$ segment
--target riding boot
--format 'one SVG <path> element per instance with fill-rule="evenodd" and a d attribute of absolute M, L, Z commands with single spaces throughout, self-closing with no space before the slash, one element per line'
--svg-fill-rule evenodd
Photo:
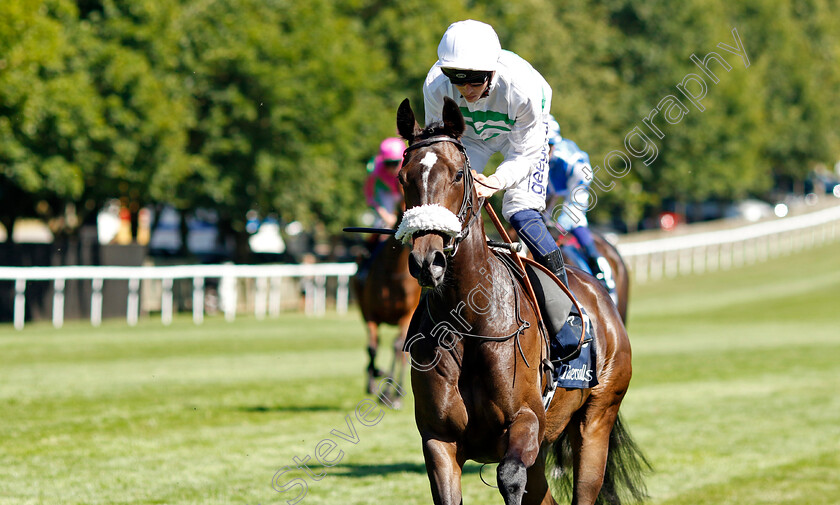
<path fill-rule="evenodd" d="M 561 281 L 563 285 L 569 288 L 563 257 L 561 252 L 559 249 L 555 249 L 544 257 L 544 265 Z"/>
<path fill-rule="evenodd" d="M 364 286 L 365 283 L 370 271 L 374 259 L 382 247 L 385 241 L 379 241 L 379 235 L 374 235 L 366 241 L 367 255 L 360 259 L 357 264 L 358 264 L 357 271 L 355 275 L 356 281 L 360 286 Z"/>
<path fill-rule="evenodd" d="M 581 322 L 581 317 L 573 307 L 565 322 L 550 343 L 550 355 L 552 361 L 567 361 L 576 357 L 579 353 L 578 345 L 580 340 Z M 545 266 L 561 281 L 566 288 L 569 288 L 567 276 L 561 251 L 558 249 L 553 251 L 544 257 Z"/>
<path fill-rule="evenodd" d="M 369 272 L 370 262 L 370 258 L 362 258 L 358 263 L 357 271 L 355 275 L 355 279 L 359 286 L 364 286 Z"/>

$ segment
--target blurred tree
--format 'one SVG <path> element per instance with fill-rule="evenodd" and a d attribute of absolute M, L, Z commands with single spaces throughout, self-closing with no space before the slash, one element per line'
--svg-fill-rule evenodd
<path fill-rule="evenodd" d="M 817 163 L 831 163 L 840 156 L 840 6 L 830 0 L 748 0 L 736 3 L 719 0 L 691 0 L 677 4 L 663 0 L 488 1 L 352 0 L 299 2 L 287 0 L 134 0 L 20 0 L 0 3 L 0 220 L 10 232 L 19 216 L 46 218 L 58 233 L 70 233 L 108 199 L 116 197 L 133 210 L 152 203 L 169 202 L 186 215 L 201 207 L 219 211 L 223 235 L 236 237 L 239 261 L 247 261 L 246 213 L 252 209 L 334 234 L 344 225 L 355 223 L 365 206 L 361 193 L 365 163 L 383 137 L 395 134 L 395 108 L 406 95 L 422 115 L 422 81 L 435 60 L 438 41 L 451 21 L 476 18 L 494 25 L 504 46 L 529 60 L 548 79 L 554 90 L 552 109 L 567 136 L 575 140 L 599 166 L 610 151 L 626 150 L 625 136 L 638 126 L 658 148 L 650 166 L 633 156 L 631 170 L 608 191 L 600 191 L 595 218 L 612 214 L 633 221 L 669 200 L 698 201 L 709 198 L 737 198 L 766 191 L 773 175 L 799 179 Z M 693 104 L 676 124 L 666 125 L 658 114 L 659 136 L 643 122 L 667 95 L 681 96 L 675 87 L 688 73 L 703 74 L 689 56 L 703 57 L 715 50 L 733 67 L 729 72 L 715 65 L 720 82 L 708 80 L 702 111 Z M 716 44 L 733 44 L 731 29 L 736 27 L 750 59 L 750 68 Z"/>
<path fill-rule="evenodd" d="M 175 39 L 171 18 L 179 12 L 177 5 L 149 0 L 134 0 L 129 6 L 109 1 L 100 4 L 90 1 L 79 3 L 83 17 L 81 25 L 88 36 L 79 38 L 77 45 L 83 53 L 97 92 L 102 101 L 102 113 L 108 127 L 108 136 L 100 146 L 105 160 L 87 180 L 85 195 L 86 206 L 98 210 L 108 199 L 117 198 L 130 210 L 136 226 L 137 211 L 145 206 L 168 201 L 172 189 L 185 178 L 194 162 L 187 151 L 187 130 L 192 123 L 189 96 L 181 88 L 172 68 L 162 63 L 167 58 L 175 60 Z"/>
<path fill-rule="evenodd" d="M 428 71 L 437 59 L 437 46 L 445 30 L 453 22 L 472 17 L 481 18 L 480 10 L 468 6 L 469 2 L 454 2 L 443 0 L 350 0 L 345 3 L 343 11 L 347 16 L 358 18 L 364 25 L 365 38 L 379 49 L 384 58 L 382 71 L 376 77 L 381 80 L 382 90 L 389 106 L 386 112 L 389 126 L 388 135 L 396 135 L 395 119 L 397 106 L 405 98 L 409 98 L 418 118 L 424 118 L 422 87 Z"/>
<path fill-rule="evenodd" d="M 764 142 L 760 158 L 780 180 L 801 181 L 817 163 L 833 164 L 840 156 L 840 131 L 837 127 L 840 122 L 840 4 L 826 0 L 750 0 L 729 5 L 731 15 L 750 45 L 752 61 L 761 77 L 761 90 L 765 121 L 760 127 L 764 132 Z"/>
<path fill-rule="evenodd" d="M 179 185 L 171 186 L 169 200 L 183 210 L 198 207 L 216 208 L 221 217 L 222 232 L 236 236 L 238 259 L 242 261 L 247 253 L 246 213 L 253 208 L 263 215 L 277 213 L 286 221 L 299 220 L 311 227 L 317 222 L 324 223 L 330 232 L 337 232 L 343 224 L 354 221 L 363 203 L 357 192 L 364 176 L 363 161 L 370 147 L 358 142 L 382 131 L 380 119 L 374 115 L 385 109 L 378 76 L 385 68 L 384 58 L 365 42 L 359 22 L 337 15 L 332 3 L 324 0 L 310 2 L 209 0 L 188 2 L 174 22 L 181 36 L 176 62 L 181 82 L 193 100 L 188 150 L 194 163 L 188 177 Z"/>
<path fill-rule="evenodd" d="M 730 199 L 765 190 L 771 183 L 770 175 L 759 159 L 764 133 L 762 129 L 761 74 L 753 68 L 746 68 L 738 57 L 717 47 L 719 42 L 734 46 L 730 21 L 721 15 L 726 5 L 719 0 L 694 0 L 677 4 L 665 1 L 638 2 L 619 0 L 609 0 L 599 3 L 609 24 L 621 33 L 611 39 L 609 55 L 621 85 L 614 115 L 626 121 L 604 151 L 591 150 L 593 165 L 606 166 L 605 155 L 614 150 L 623 151 L 632 162 L 632 169 L 624 176 L 614 180 L 617 186 L 603 196 L 595 215 L 607 210 L 626 219 L 641 216 L 643 207 L 660 208 L 665 200 L 692 202 L 713 198 Z M 678 88 L 690 73 L 702 78 L 705 95 L 696 106 Z M 691 54 L 702 60 L 713 51 L 721 56 L 729 70 L 712 61 L 708 66 L 718 79 L 717 83 L 691 61 Z M 685 107 L 681 117 L 672 116 L 673 122 L 665 121 L 668 97 L 673 97 Z M 636 147 L 647 145 L 651 149 L 644 155 L 635 155 L 627 145 L 628 134 L 636 131 L 648 137 L 634 136 L 632 141 Z M 702 94 L 698 83 L 687 83 L 692 92 Z M 751 49 L 748 38 L 745 42 L 748 53 Z"/>
<path fill-rule="evenodd" d="M 74 13 L 72 4 L 58 0 L 50 2 L 23 0 L 0 3 L 0 219 L 11 238 L 16 219 L 23 217 L 39 217 L 47 220 L 57 232 L 68 204 L 79 201 L 83 193 L 85 176 L 93 171 L 98 158 L 92 151 L 92 145 L 104 136 L 104 124 L 97 108 L 99 103 L 77 48 L 72 44 L 73 20 Z"/>
<path fill-rule="evenodd" d="M 107 200 L 118 197 L 133 211 L 164 196 L 160 189 L 169 187 L 183 170 L 186 135 L 178 119 L 186 117 L 183 99 L 165 85 L 174 82 L 158 76 L 144 55 L 126 45 L 118 29 L 103 30 L 107 20 L 118 20 L 119 12 L 112 9 L 92 10 L 88 19 L 81 19 L 73 2 L 55 0 L 46 2 L 3 3 L 9 14 L 0 17 L 20 31 L 4 38 L 9 44 L 7 68 L 0 75 L 0 91 L 2 114 L 0 121 L 0 161 L 5 179 L 0 207 L 4 224 L 12 227 L 15 218 L 33 215 L 47 220 L 55 234 L 67 236 L 75 232 L 76 227 L 98 211 Z"/>

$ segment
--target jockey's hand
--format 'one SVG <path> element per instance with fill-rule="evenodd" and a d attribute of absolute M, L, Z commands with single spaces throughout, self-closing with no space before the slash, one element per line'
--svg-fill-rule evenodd
<path fill-rule="evenodd" d="M 377 211 L 381 219 L 384 221 L 385 227 L 392 228 L 396 225 L 397 218 L 396 214 L 390 212 L 383 207 L 378 207 Z"/>
<path fill-rule="evenodd" d="M 474 171 L 473 172 L 476 183 L 475 185 L 477 193 L 480 198 L 488 198 L 491 196 L 501 188 L 501 183 L 495 175 L 487 177 Z"/>

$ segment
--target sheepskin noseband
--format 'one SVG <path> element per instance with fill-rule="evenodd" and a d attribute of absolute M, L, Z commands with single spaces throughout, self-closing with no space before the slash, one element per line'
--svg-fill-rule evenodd
<path fill-rule="evenodd" d="M 409 209 L 405 212 L 395 235 L 396 238 L 406 244 L 410 242 L 414 234 L 419 231 L 436 231 L 444 233 L 450 236 L 457 236 L 461 231 L 461 222 L 455 214 L 441 205 L 435 204 L 427 204 Z"/>

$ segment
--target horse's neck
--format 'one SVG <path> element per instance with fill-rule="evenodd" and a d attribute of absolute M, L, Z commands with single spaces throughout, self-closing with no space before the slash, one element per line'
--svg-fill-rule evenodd
<path fill-rule="evenodd" d="M 449 278 L 445 284 L 444 295 L 452 307 L 464 303 L 463 310 L 467 313 L 478 312 L 487 315 L 485 310 L 477 310 L 470 305 L 479 303 L 498 287 L 498 262 L 488 247 L 480 219 L 477 219 L 467 238 L 460 244 L 455 256 L 450 258 L 450 265 Z"/>
<path fill-rule="evenodd" d="M 461 247 L 452 259 L 450 277 L 435 297 L 429 300 L 432 318 L 437 322 L 447 321 L 457 330 L 468 334 L 492 337 L 499 337 L 510 334 L 521 321 L 518 319 L 519 310 L 517 306 L 521 297 L 520 289 L 507 266 L 488 249 L 483 233 L 476 233 L 471 247 Z M 459 346 L 473 346 L 482 343 L 483 339 L 460 339 Z"/>
<path fill-rule="evenodd" d="M 463 284 L 463 288 L 472 289 L 472 276 L 469 272 L 474 272 L 487 267 L 489 261 L 492 255 L 487 244 L 487 240 L 483 230 L 482 220 L 479 218 L 474 220 L 470 225 L 470 231 L 467 236 L 458 247 L 456 255 L 451 258 L 451 271 L 457 280 L 464 281 L 457 284 Z"/>

